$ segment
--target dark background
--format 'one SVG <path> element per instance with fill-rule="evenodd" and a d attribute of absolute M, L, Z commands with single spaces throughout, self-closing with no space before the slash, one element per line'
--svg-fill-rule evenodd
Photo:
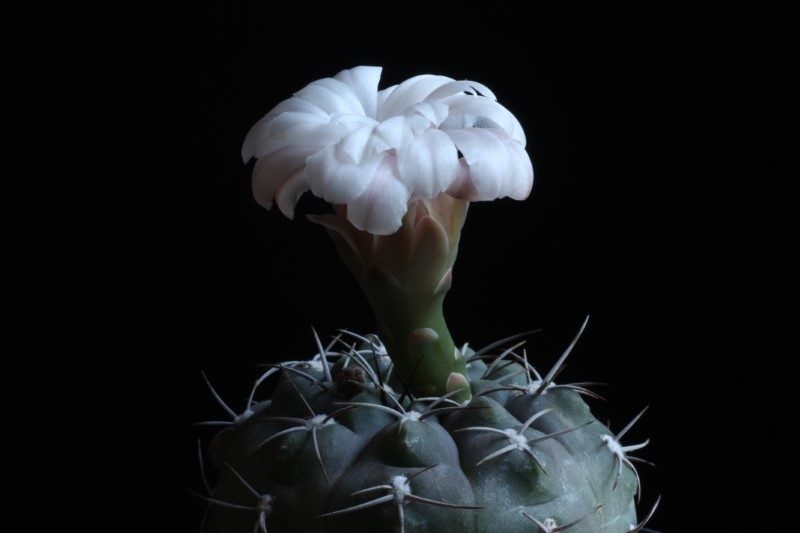
<path fill-rule="evenodd" d="M 187 486 L 200 487 L 194 446 L 198 437 L 207 443 L 212 433 L 189 424 L 224 415 L 203 385 L 199 371 L 206 371 L 222 396 L 240 410 L 258 363 L 313 354 L 312 325 L 325 337 L 344 327 L 368 333 L 373 327 L 370 309 L 322 230 L 300 216 L 293 222 L 255 205 L 239 148 L 250 126 L 272 107 L 309 82 L 359 64 L 383 65 L 382 88 L 423 72 L 485 82 L 524 125 L 535 172 L 533 194 L 524 203 L 508 200 L 472 205 L 446 309 L 454 339 L 477 347 L 520 331 L 543 328 L 528 345 L 537 365 L 549 369 L 588 313 L 591 321 L 561 381 L 607 381 L 606 402 L 592 405 L 618 431 L 646 404 L 651 409 L 623 442 L 652 441 L 640 454 L 659 466 L 639 468 L 644 481 L 643 513 L 661 493 L 664 499 L 651 527 L 676 532 L 693 493 L 682 469 L 687 448 L 685 416 L 675 390 L 686 385 L 678 376 L 699 354 L 686 332 L 703 303 L 686 290 L 698 229 L 691 226 L 690 156 L 683 140 L 696 126 L 684 111 L 693 74 L 686 59 L 694 53 L 692 13 L 675 6 L 632 2 L 597 8 L 534 8 L 523 14 L 505 3 L 474 9 L 453 5 L 445 10 L 397 4 L 358 11 L 302 5 L 277 10 L 265 3 L 197 4 L 183 8 L 35 11 L 20 21 L 24 31 L 12 49 L 14 74 L 9 82 L 15 96 L 3 106 L 14 137 L 7 169 L 18 174 L 12 239 L 27 259 L 14 286 L 25 299 L 18 307 L 22 334 L 38 372 L 57 379 L 65 391 L 50 401 L 48 440 L 61 442 L 58 464 L 68 467 L 59 485 L 77 487 L 71 514 L 84 531 L 194 531 L 204 506 L 188 494 Z M 325 205 L 304 197 L 298 214 L 324 211 Z"/>

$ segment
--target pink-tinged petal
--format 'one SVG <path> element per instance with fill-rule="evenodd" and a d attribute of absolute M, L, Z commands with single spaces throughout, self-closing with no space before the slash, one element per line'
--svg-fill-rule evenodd
<path fill-rule="evenodd" d="M 409 79 L 398 85 L 385 99 L 378 107 L 378 120 L 384 120 L 390 117 L 404 113 L 407 108 L 415 104 L 424 101 L 434 90 L 454 80 L 445 76 L 421 75 Z"/>
<path fill-rule="evenodd" d="M 296 93 L 295 97 L 304 99 L 318 106 L 329 114 L 346 113 L 353 113 L 364 114 L 365 112 L 361 103 L 351 87 L 344 83 L 333 78 L 325 78 L 311 83 Z"/>
<path fill-rule="evenodd" d="M 386 157 L 376 169 L 373 180 L 363 194 L 347 205 L 347 217 L 357 228 L 376 235 L 388 235 L 397 231 L 402 224 L 402 219 L 407 210 L 411 195 L 408 189 L 399 179 L 391 157 Z"/>
<path fill-rule="evenodd" d="M 455 198 L 469 202 L 484 200 L 476 188 L 470 177 L 470 168 L 462 157 L 459 161 L 459 171 L 456 177 L 447 189 L 446 194 Z"/>
<path fill-rule="evenodd" d="M 397 149 L 397 164 L 399 177 L 416 197 L 432 198 L 448 188 L 459 172 L 458 154 L 456 148 L 448 135 L 440 130 L 428 129 L 414 139 L 404 147 Z"/>
<path fill-rule="evenodd" d="M 268 209 L 272 207 L 274 197 L 276 193 L 293 174 L 302 169 L 310 155 L 320 150 L 322 146 L 306 145 L 290 145 L 257 160 L 253 173 L 252 182 L 253 193 L 257 202 Z"/>
<path fill-rule="evenodd" d="M 294 209 L 301 196 L 310 189 L 309 188 L 303 168 L 298 168 L 284 181 L 275 194 L 275 199 L 281 212 L 288 218 L 292 220 L 294 216 Z"/>
<path fill-rule="evenodd" d="M 448 134 L 462 154 L 464 160 L 469 168 L 469 179 L 472 183 L 472 188 L 459 185 L 471 194 L 476 193 L 482 201 L 509 196 L 519 200 L 527 197 L 532 186 L 533 174 L 530 158 L 519 143 L 502 130 L 472 128 L 460 130 L 446 130 Z"/>
<path fill-rule="evenodd" d="M 377 102 L 378 84 L 380 79 L 382 67 L 375 67 L 361 66 L 340 72 L 334 78 L 349 86 L 360 102 L 365 113 L 369 117 L 375 118 L 377 110 Z"/>

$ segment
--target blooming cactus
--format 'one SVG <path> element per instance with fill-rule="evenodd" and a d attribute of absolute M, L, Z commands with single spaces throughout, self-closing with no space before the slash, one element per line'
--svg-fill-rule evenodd
<path fill-rule="evenodd" d="M 256 381 L 244 412 L 238 415 L 217 398 L 234 418 L 210 445 L 210 456 L 220 475 L 215 488 L 205 483 L 213 518 L 206 524 L 208 533 L 355 532 L 408 532 L 521 533 L 525 532 L 624 533 L 641 530 L 651 514 L 637 524 L 634 499 L 641 486 L 629 453 L 647 444 L 624 445 L 619 441 L 640 415 L 615 436 L 592 416 L 581 396 L 598 397 L 582 384 L 555 384 L 575 341 L 545 374 L 538 373 L 519 343 L 490 355 L 497 344 L 475 353 L 466 346 L 456 347 L 443 318 L 443 300 L 451 285 L 460 235 L 469 202 L 507 197 L 524 200 L 530 192 L 534 175 L 520 124 L 483 84 L 428 74 L 379 91 L 380 67 L 358 67 L 310 84 L 271 110 L 246 136 L 243 159 L 258 158 L 252 178 L 255 198 L 268 209 L 275 202 L 290 219 L 300 195 L 309 191 L 333 204 L 335 213 L 309 217 L 330 232 L 341 258 L 357 278 L 376 314 L 379 336 L 340 335 L 325 349 L 317 337 L 318 353 L 309 361 L 293 361 L 274 366 Z M 272 399 L 254 403 L 255 388 L 276 373 L 281 375 Z"/>

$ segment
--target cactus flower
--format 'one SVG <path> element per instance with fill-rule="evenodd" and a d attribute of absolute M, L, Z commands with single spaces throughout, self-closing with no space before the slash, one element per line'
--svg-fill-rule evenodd
<path fill-rule="evenodd" d="M 433 75 L 415 76 L 398 85 L 378 90 L 381 67 L 361 67 L 341 71 L 336 77 L 314 81 L 275 107 L 251 128 L 243 145 L 243 160 L 257 159 L 253 177 L 253 190 L 258 202 L 269 209 L 275 201 L 287 217 L 292 218 L 297 201 L 307 190 L 333 204 L 347 205 L 347 218 L 356 228 L 378 235 L 392 234 L 399 229 L 410 202 L 422 199 L 432 199 L 442 193 L 467 201 L 490 200 L 507 196 L 519 200 L 529 196 L 533 179 L 532 163 L 525 150 L 525 135 L 517 119 L 497 101 L 492 92 L 480 83 Z"/>

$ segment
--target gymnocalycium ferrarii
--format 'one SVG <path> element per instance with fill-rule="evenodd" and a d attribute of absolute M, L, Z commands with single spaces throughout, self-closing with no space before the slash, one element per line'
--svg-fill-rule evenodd
<path fill-rule="evenodd" d="M 274 364 L 255 381 L 243 410 L 238 414 L 206 383 L 231 420 L 203 422 L 224 427 L 210 443 L 207 453 L 219 476 L 213 488 L 205 476 L 207 457 L 198 443 L 203 492 L 210 509 L 202 527 L 205 533 L 401 532 L 520 533 L 623 533 L 641 531 L 659 502 L 640 521 L 635 508 L 642 487 L 630 453 L 647 445 L 620 442 L 644 410 L 616 435 L 593 417 L 583 397 L 598 398 L 587 383 L 562 384 L 555 381 L 586 325 L 586 320 L 556 363 L 542 373 L 531 363 L 520 334 L 475 351 L 454 341 L 443 317 L 443 300 L 451 285 L 460 236 L 470 202 L 509 197 L 521 201 L 531 193 L 533 170 L 521 124 L 483 84 L 432 75 L 417 76 L 379 91 L 380 67 L 357 67 L 311 83 L 275 107 L 248 132 L 242 151 L 244 160 L 256 159 L 252 185 L 256 200 L 268 209 L 275 203 L 291 219 L 300 196 L 308 191 L 332 204 L 334 213 L 308 217 L 329 232 L 343 261 L 357 279 L 375 313 L 378 327 L 375 335 L 342 331 L 326 344 L 314 333 L 317 351 L 311 358 Z M 271 399 L 255 401 L 257 388 L 269 378 L 278 380 Z"/>

